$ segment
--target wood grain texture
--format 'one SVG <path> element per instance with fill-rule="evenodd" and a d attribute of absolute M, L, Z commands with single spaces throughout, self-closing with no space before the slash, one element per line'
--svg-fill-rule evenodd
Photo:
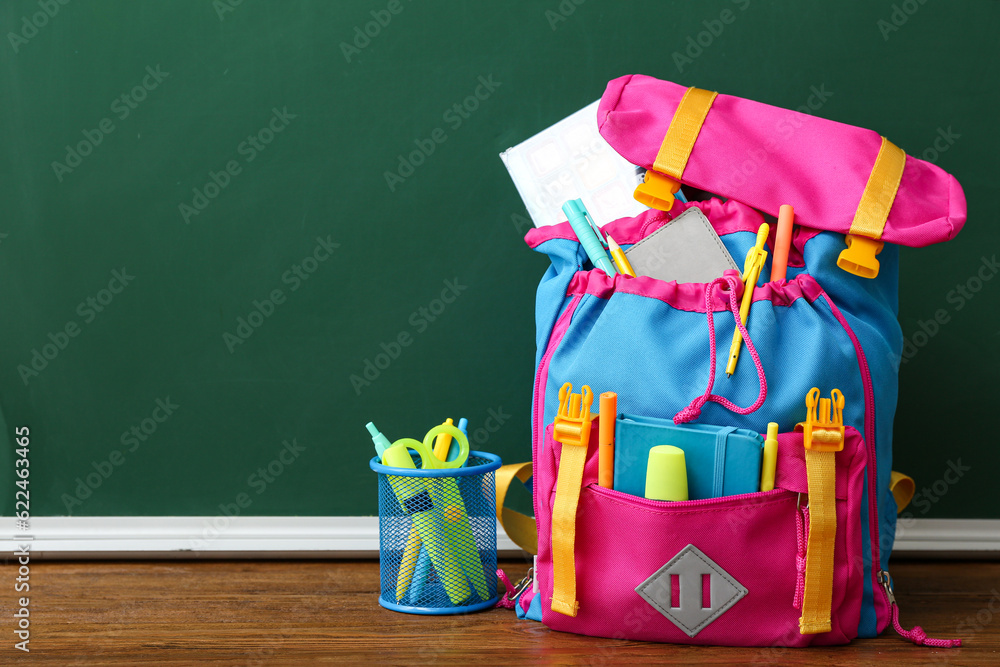
<path fill-rule="evenodd" d="M 594 664 L 655 663 L 717 665 L 749 664 L 822 665 L 996 665 L 1000 659 L 1000 562 L 901 561 L 892 566 L 904 627 L 921 624 L 931 637 L 962 637 L 966 646 L 948 650 L 913 646 L 889 630 L 877 639 L 857 640 L 848 646 L 810 649 L 753 649 L 693 647 L 601 639 L 554 632 L 537 623 L 517 620 L 512 611 L 496 610 L 460 617 L 423 617 L 390 612 L 377 605 L 378 567 L 374 561 L 237 561 L 101 562 L 35 562 L 31 564 L 31 654 L 13 649 L 13 591 L 10 587 L 0 603 L 0 664 L 118 665 L 156 663 L 160 665 L 210 664 L 227 665 L 356 664 Z M 515 582 L 528 568 L 524 561 L 506 561 L 501 564 Z M 17 573 L 10 563 L 0 569 L 11 582 Z"/>

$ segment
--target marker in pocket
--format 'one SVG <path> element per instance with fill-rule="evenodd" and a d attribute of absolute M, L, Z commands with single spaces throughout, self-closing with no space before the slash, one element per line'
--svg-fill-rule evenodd
<path fill-rule="evenodd" d="M 648 457 L 645 488 L 645 497 L 649 499 L 668 501 L 688 501 L 687 477 L 684 450 L 670 445 L 659 445 L 650 449 Z"/>

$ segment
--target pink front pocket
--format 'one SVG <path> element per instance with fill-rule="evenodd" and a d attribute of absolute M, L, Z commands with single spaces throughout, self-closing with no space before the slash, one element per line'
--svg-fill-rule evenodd
<path fill-rule="evenodd" d="M 578 507 L 575 551 L 579 614 L 574 618 L 551 611 L 552 563 L 550 521 L 540 522 L 538 580 L 542 597 L 543 623 L 556 630 L 604 637 L 688 644 L 747 646 L 797 646 L 846 643 L 857 635 L 863 588 L 863 572 L 860 522 L 866 452 L 860 433 L 848 427 L 844 451 L 837 453 L 836 508 L 837 516 L 831 632 L 815 635 L 799 634 L 800 609 L 796 608 L 796 589 L 800 582 L 807 527 L 801 507 L 807 503 L 802 434 L 792 433 L 780 435 L 777 487 L 772 491 L 685 502 L 666 502 L 649 500 L 598 486 L 591 476 L 597 458 L 590 451 Z M 550 516 L 555 487 L 554 473 L 539 498 Z M 561 445 L 547 438 L 552 457 L 541 461 L 543 471 L 557 462 Z"/>

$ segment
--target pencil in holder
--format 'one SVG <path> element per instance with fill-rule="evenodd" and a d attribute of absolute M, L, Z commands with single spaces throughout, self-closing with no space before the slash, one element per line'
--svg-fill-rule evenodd
<path fill-rule="evenodd" d="M 495 500 L 495 471 L 502 465 L 499 456 L 485 452 L 471 451 L 465 467 L 445 469 L 420 469 L 419 456 L 414 456 L 416 469 L 389 467 L 381 464 L 377 456 L 370 460 L 370 468 L 378 474 L 380 549 L 380 605 L 395 611 L 418 614 L 458 614 L 492 608 L 498 600 L 496 571 L 497 561 Z"/>

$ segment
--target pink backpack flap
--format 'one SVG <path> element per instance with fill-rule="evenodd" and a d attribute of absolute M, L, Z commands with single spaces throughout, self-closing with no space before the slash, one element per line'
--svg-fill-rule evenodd
<path fill-rule="evenodd" d="M 796 225 L 848 234 L 884 141 L 877 132 L 721 93 L 712 102 L 683 171 L 682 183 L 742 202 L 776 217 L 782 203 L 794 205 Z M 682 85 L 642 75 L 628 75 L 610 81 L 596 113 L 600 133 L 616 151 L 631 163 L 653 171 L 661 145 L 687 89 Z M 897 193 L 880 236 L 881 241 L 918 247 L 953 239 L 966 221 L 966 205 L 963 190 L 955 178 L 934 164 L 906 155 Z"/>

